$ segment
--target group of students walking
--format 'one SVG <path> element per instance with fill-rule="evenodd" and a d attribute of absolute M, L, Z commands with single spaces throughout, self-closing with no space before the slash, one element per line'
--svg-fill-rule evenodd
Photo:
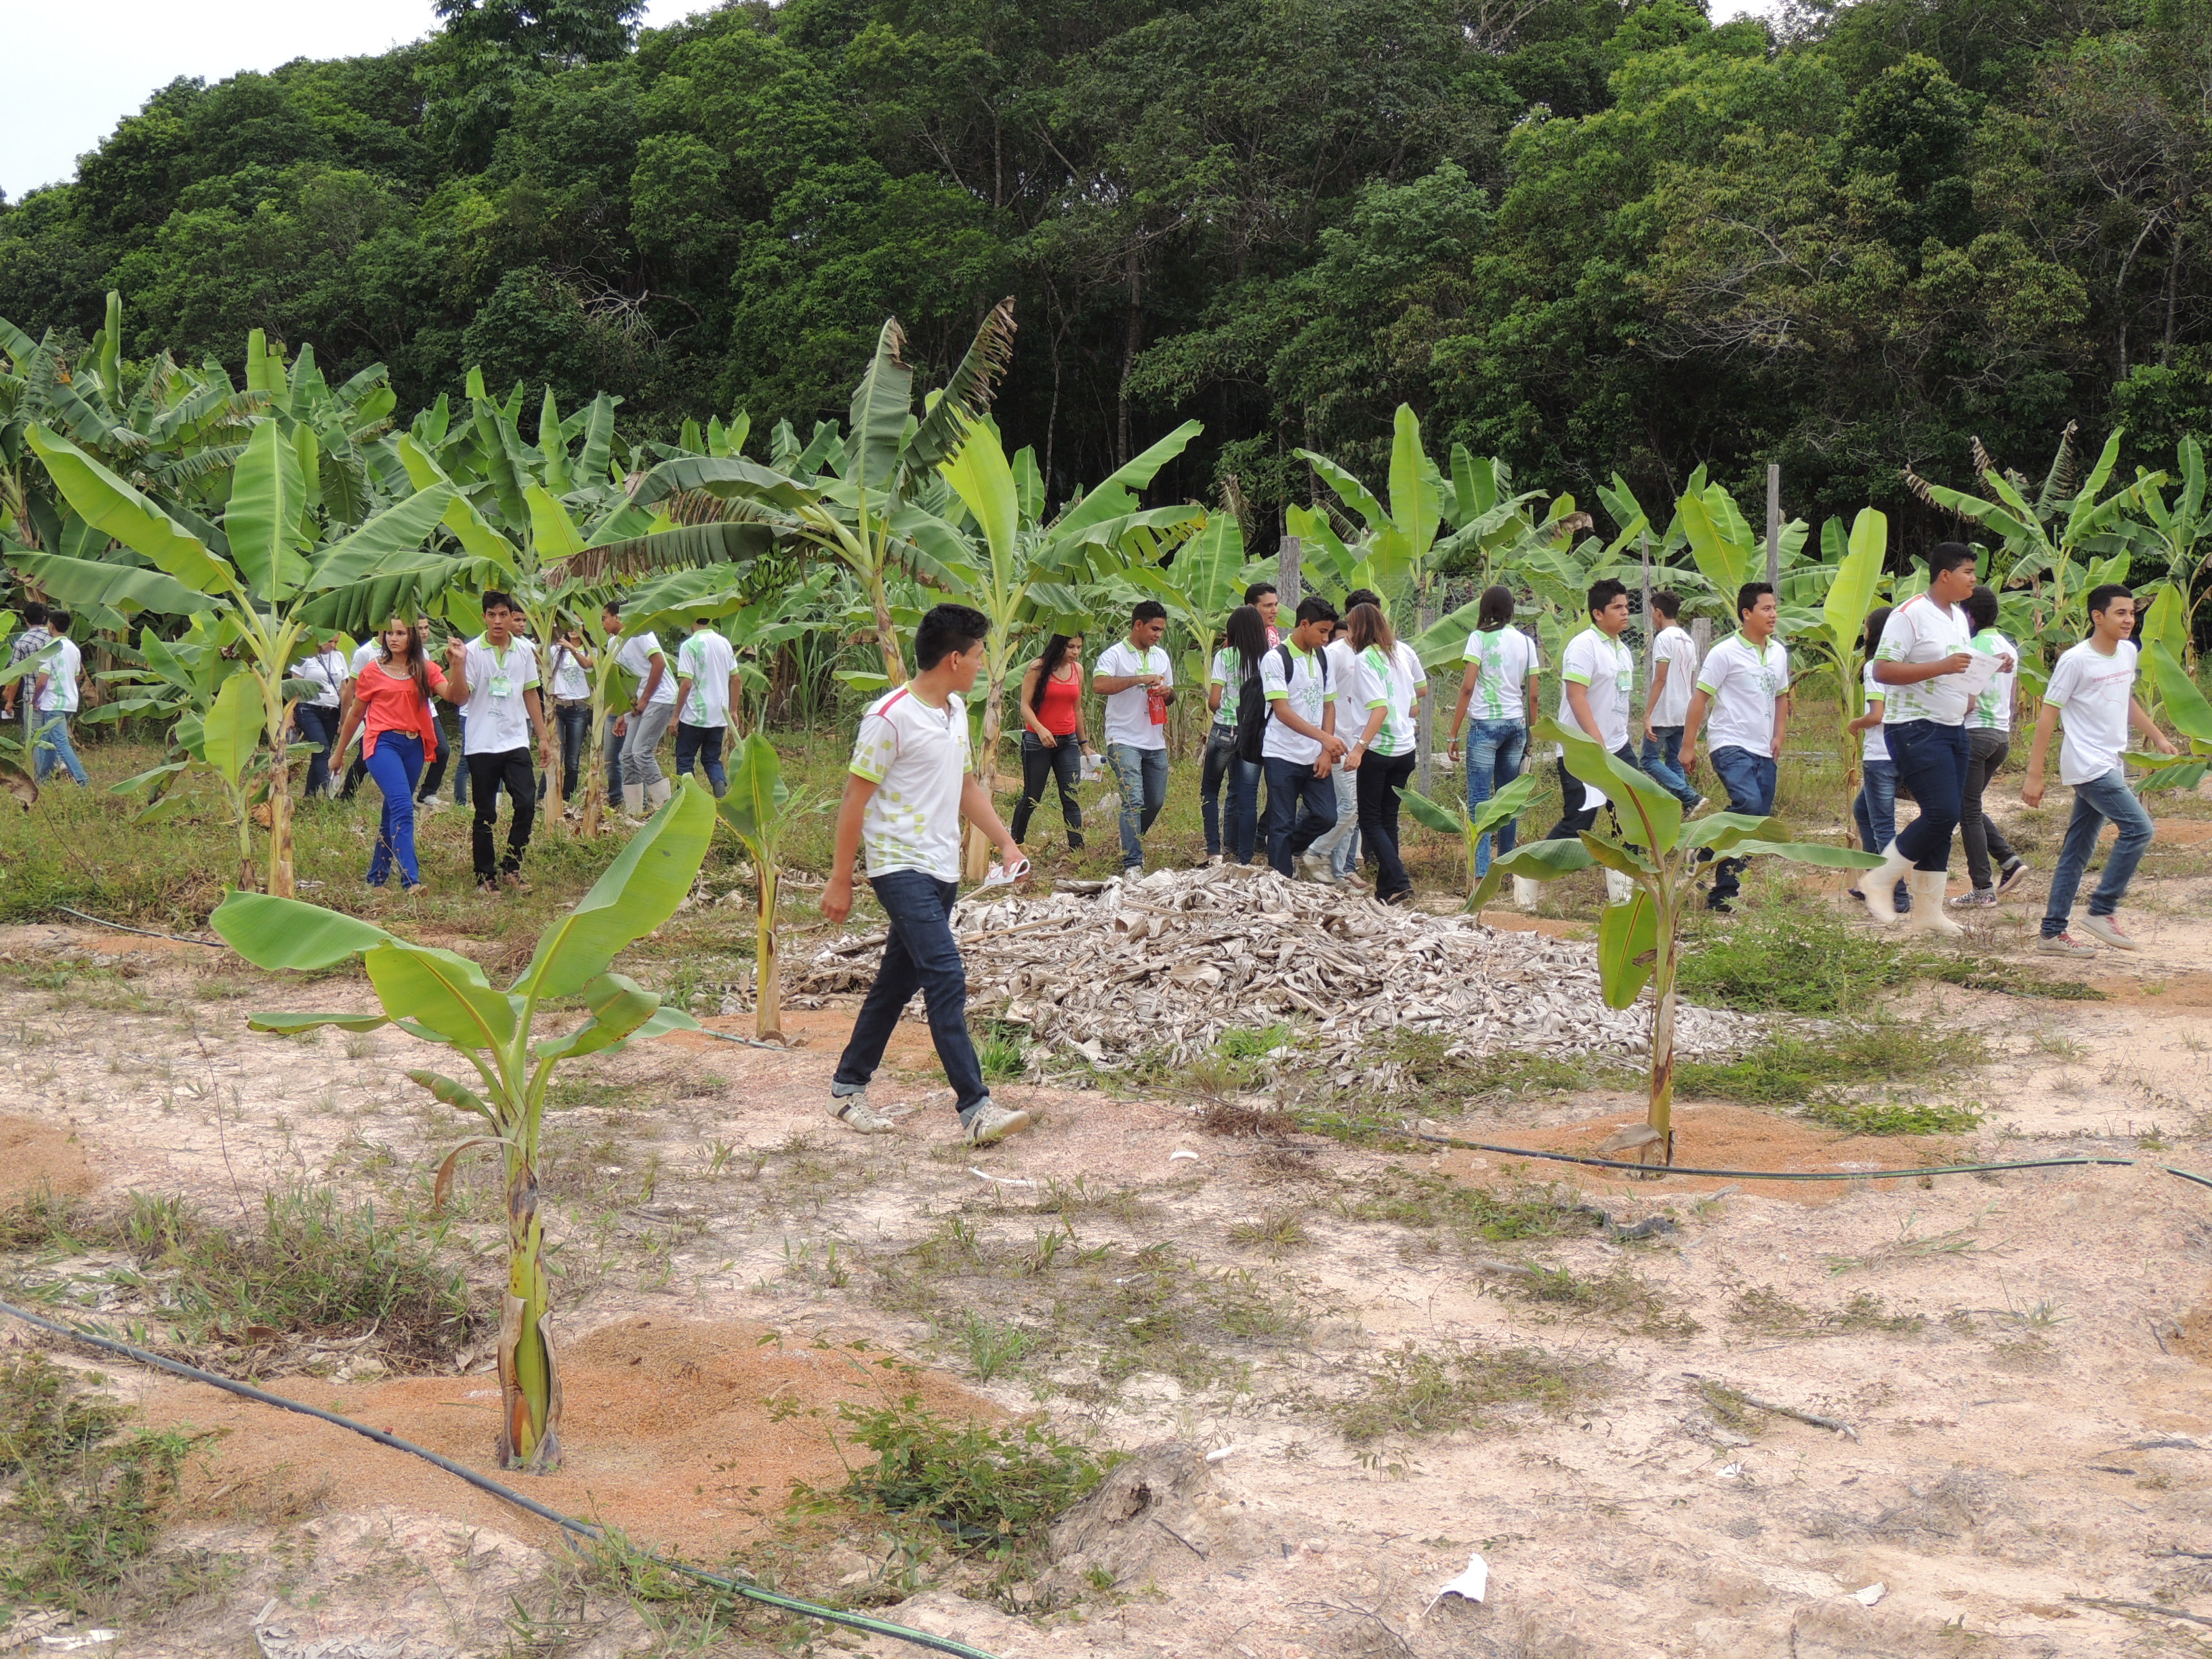
<path fill-rule="evenodd" d="M 0 690 L 0 702 L 10 722 L 20 717 L 23 728 L 22 744 L 36 782 L 43 786 L 58 763 L 78 787 L 88 786 L 88 777 L 72 744 L 72 726 L 81 705 L 82 669 L 81 652 L 70 633 L 74 621 L 68 611 L 33 601 L 24 605 L 20 614 L 25 626 L 11 643 L 9 667 L 21 672 Z"/>
<path fill-rule="evenodd" d="M 1346 595 L 1344 612 L 1319 595 L 1301 600 L 1288 633 L 1279 629 L 1279 598 L 1273 584 L 1255 583 L 1226 622 L 1224 644 L 1213 656 L 1206 687 L 1212 719 L 1200 776 L 1208 863 L 1251 863 L 1261 853 L 1282 874 L 1346 880 L 1362 848 L 1375 869 L 1375 896 L 1384 902 L 1402 902 L 1413 890 L 1399 854 L 1399 790 L 1412 775 L 1419 702 L 1427 693 L 1426 674 L 1413 648 L 1396 637 L 1375 592 L 1358 589 Z M 1169 777 L 1167 723 L 1177 691 L 1171 658 L 1160 643 L 1168 619 L 1161 604 L 1145 600 L 1133 606 L 1128 634 L 1099 653 L 1089 688 L 1103 700 L 1105 757 L 1120 793 L 1119 833 L 1124 871 L 1144 868 L 1146 837 L 1165 805 Z M 1011 835 L 1023 844 L 1048 782 L 1055 781 L 1070 849 L 1083 847 L 1083 820 L 1076 791 L 1091 745 L 1084 726 L 1080 636 L 1054 635 L 1022 682 L 1024 787 Z"/>
<path fill-rule="evenodd" d="M 447 641 L 442 665 L 434 659 L 427 621 L 398 617 L 348 655 L 342 636 L 328 638 L 294 671 L 318 690 L 293 706 L 298 734 L 313 747 L 304 787 L 310 798 L 332 792 L 333 764 L 359 737 L 361 750 L 336 793 L 346 800 L 365 775 L 384 797 L 379 830 L 366 881 L 381 889 L 396 872 L 404 891 L 422 883 L 415 831 L 418 809 L 438 810 L 437 793 L 457 743 L 463 761 L 456 777 L 455 804 L 473 806 L 472 860 L 476 884 L 489 894 L 527 885 L 520 872 L 540 803 L 550 794 L 557 754 L 562 799 L 571 817 L 590 727 L 594 652 L 574 626 L 556 629 L 545 677 L 522 609 L 505 592 L 483 595 L 483 633 Z M 742 688 L 733 647 L 704 619 L 696 620 L 672 668 L 658 636 L 648 631 L 623 632 L 618 601 L 601 617 L 616 662 L 635 685 L 629 702 L 610 710 L 604 762 L 610 794 L 635 822 L 666 801 L 674 790 L 656 751 L 673 723 L 678 775 L 700 769 L 716 796 L 726 790 L 722 742 Z M 505 851 L 497 845 L 497 801 L 503 793 L 512 804 Z M 441 702 L 454 712 L 458 738 L 447 733 L 438 714 Z"/>
<path fill-rule="evenodd" d="M 1302 600 L 1289 633 L 1279 632 L 1277 590 L 1260 582 L 1231 617 L 1206 679 L 1211 722 L 1199 777 L 1208 862 L 1266 860 L 1283 874 L 1342 880 L 1364 847 L 1385 902 L 1410 895 L 1398 843 L 1398 793 L 1411 776 L 1427 679 L 1415 653 L 1394 635 L 1373 592 L 1347 594 L 1344 617 L 1323 598 Z M 1929 591 L 1867 619 L 1864 714 L 1849 727 L 1862 742 L 1863 785 L 1853 805 L 1861 846 L 1883 853 L 1885 864 L 1851 890 L 1875 920 L 1946 934 L 1960 931 L 1945 910 L 1996 904 L 2028 869 L 1984 806 L 1987 785 L 2008 758 L 2020 650 L 1997 628 L 1997 596 L 1974 579 L 1973 550 L 1953 542 L 1932 550 Z M 1647 774 L 1693 811 L 1706 799 L 1692 779 L 1701 754 L 1732 812 L 1771 815 L 1790 723 L 1791 669 L 1772 586 L 1753 580 L 1735 594 L 1736 629 L 1699 657 L 1673 592 L 1652 595 L 1651 670 L 1637 746 L 1631 599 L 1625 583 L 1607 578 L 1587 591 L 1587 622 L 1562 650 L 1556 716 Z M 2063 955 L 2135 946 L 2114 915 L 2153 830 L 2125 780 L 2123 757 L 2130 721 L 2162 750 L 2173 750 L 2133 698 L 2135 601 L 2124 587 L 2107 584 L 2090 595 L 2091 636 L 2060 656 L 2045 696 L 2023 799 L 2039 804 L 2050 739 L 2063 720 L 2060 778 L 2076 791 L 2073 818 L 2053 878 L 2039 948 Z M 1523 771 L 1540 706 L 1539 648 L 1515 623 L 1511 592 L 1497 586 L 1482 593 L 1446 736 L 1450 759 L 1464 758 L 1469 815 Z M 1104 697 L 1106 762 L 1117 781 L 1123 868 L 1142 869 L 1145 839 L 1167 799 L 1167 711 L 1177 695 L 1161 605 L 1136 605 L 1128 635 L 1098 656 L 1090 689 Z M 1048 781 L 1056 780 L 1071 848 L 1084 845 L 1077 787 L 1092 747 L 1085 730 L 1080 636 L 1054 635 L 1021 686 L 1024 781 L 1012 838 L 1024 843 Z M 1545 838 L 1571 837 L 1594 826 L 1604 797 L 1573 774 L 1557 747 L 1562 811 Z M 2121 832 L 2076 933 L 2069 911 L 2103 823 Z M 1726 914 L 1740 895 L 1741 860 L 1717 860 L 1707 905 Z M 1516 844 L 1510 819 L 1478 840 L 1477 875 Z M 1954 833 L 1964 841 L 1972 890 L 1952 899 L 1946 891 Z M 1899 833 L 1896 804 L 1907 795 L 1919 815 Z M 1531 903 L 1535 884 L 1516 882 L 1516 898 Z"/>

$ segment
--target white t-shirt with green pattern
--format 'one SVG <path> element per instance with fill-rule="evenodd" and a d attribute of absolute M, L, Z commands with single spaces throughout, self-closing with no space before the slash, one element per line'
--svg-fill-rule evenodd
<path fill-rule="evenodd" d="M 1480 665 L 1468 714 L 1471 720 L 1526 721 L 1528 711 L 1527 682 L 1539 672 L 1540 659 L 1536 646 L 1524 633 L 1510 626 L 1486 632 L 1472 632 L 1462 660 Z"/>
<path fill-rule="evenodd" d="M 960 799 L 970 754 L 967 714 L 963 698 L 951 695 L 944 709 L 933 708 L 903 686 L 877 700 L 862 715 L 849 771 L 878 785 L 862 816 L 866 872 L 872 878 L 902 870 L 919 870 L 941 881 L 958 880 L 960 853 Z"/>
<path fill-rule="evenodd" d="M 1420 687 L 1426 685 L 1426 674 L 1416 653 L 1401 640 L 1388 657 L 1376 644 L 1358 654 L 1356 665 L 1359 684 L 1355 705 L 1360 712 L 1349 736 L 1355 740 L 1376 708 L 1384 708 L 1384 718 L 1369 752 L 1390 758 L 1412 751 L 1415 743 L 1414 704 Z"/>
<path fill-rule="evenodd" d="M 2001 668 L 1988 687 L 1977 697 L 1966 723 L 1972 729 L 1992 730 L 2009 734 L 2017 675 L 2019 648 L 1994 627 L 1980 630 L 1969 643 L 1968 648 L 1975 653 L 2011 658 L 2014 665 L 2009 672 Z"/>

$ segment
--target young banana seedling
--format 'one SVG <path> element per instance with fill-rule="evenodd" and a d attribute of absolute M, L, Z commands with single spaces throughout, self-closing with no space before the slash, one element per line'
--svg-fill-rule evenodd
<path fill-rule="evenodd" d="M 1602 994 L 1608 1007 L 1627 1008 L 1649 984 L 1655 999 L 1650 1055 L 1649 1126 L 1658 1136 L 1662 1158 L 1671 1164 L 1674 1045 L 1681 923 L 1695 899 L 1699 864 L 1714 858 L 1769 856 L 1811 866 L 1856 870 L 1878 866 L 1879 855 L 1820 844 L 1790 842 L 1780 820 L 1721 811 L 1685 823 L 1681 804 L 1640 769 L 1623 763 L 1585 734 L 1547 719 L 1538 725 L 1537 736 L 1564 744 L 1569 770 L 1613 803 L 1613 813 L 1577 839 L 1532 842 L 1496 860 L 1468 902 L 1478 911 L 1509 876 L 1550 882 L 1597 864 L 1629 884 L 1629 897 L 1607 905 L 1601 915 L 1597 944 Z"/>
<path fill-rule="evenodd" d="M 545 928 L 528 967 L 505 992 L 491 988 L 480 964 L 452 951 L 410 944 L 373 925 L 309 903 L 234 890 L 210 919 L 219 935 L 262 969 L 321 969 L 360 953 L 383 1011 L 378 1013 L 255 1012 L 252 1029 L 289 1035 L 327 1024 L 357 1032 L 391 1024 L 415 1038 L 458 1052 L 477 1071 L 482 1093 L 443 1073 L 411 1069 L 407 1075 L 443 1103 L 480 1119 L 488 1131 L 454 1147 L 438 1169 L 433 1201 L 442 1203 L 459 1157 L 477 1147 L 499 1147 L 504 1157 L 510 1264 L 497 1354 L 502 1406 L 498 1453 L 504 1468 L 546 1473 L 560 1466 L 561 1393 L 550 1331 L 550 1292 L 536 1170 L 547 1095 L 557 1063 L 697 1024 L 609 967 L 618 951 L 667 921 L 692 886 L 713 833 L 713 799 L 687 775 L 678 793 L 659 810 L 573 910 Z M 559 1037 L 532 1036 L 540 1013 L 551 1000 L 580 996 L 588 1012 L 581 1022 Z"/>

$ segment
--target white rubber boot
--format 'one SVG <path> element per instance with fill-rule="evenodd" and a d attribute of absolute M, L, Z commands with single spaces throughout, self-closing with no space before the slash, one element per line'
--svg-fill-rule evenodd
<path fill-rule="evenodd" d="M 665 777 L 647 786 L 645 791 L 645 799 L 648 811 L 656 811 L 672 798 L 674 786 Z"/>
<path fill-rule="evenodd" d="M 1898 880 L 1911 878 L 1915 874 L 1909 859 L 1900 854 L 1893 839 L 1884 853 L 1885 862 L 1876 869 L 1862 872 L 1858 884 L 1870 917 L 1884 926 L 1894 925 L 1898 920 L 1893 890 Z"/>
<path fill-rule="evenodd" d="M 628 817 L 634 820 L 643 817 L 645 807 L 645 786 L 625 783 L 623 787 L 623 810 Z"/>
<path fill-rule="evenodd" d="M 1948 937 L 1961 936 L 1966 931 L 1947 915 L 1946 898 L 1948 871 L 1929 872 L 1914 869 L 1909 879 L 1913 899 L 1913 908 L 1905 919 L 1908 930 Z"/>
<path fill-rule="evenodd" d="M 1542 884 L 1533 878 L 1512 877 L 1515 906 L 1521 910 L 1533 912 L 1537 908 Z"/>
<path fill-rule="evenodd" d="M 1628 875 L 1608 868 L 1605 872 L 1605 878 L 1608 903 L 1615 905 L 1627 902 L 1633 898 L 1637 890 L 1636 884 Z"/>

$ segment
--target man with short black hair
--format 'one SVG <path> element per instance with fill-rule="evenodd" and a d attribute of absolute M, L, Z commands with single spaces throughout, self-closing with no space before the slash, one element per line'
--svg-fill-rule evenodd
<path fill-rule="evenodd" d="M 727 638 L 703 617 L 694 620 L 692 631 L 679 648 L 678 662 L 678 731 L 675 769 L 679 776 L 691 774 L 695 761 L 702 765 L 712 792 L 718 799 L 727 792 L 727 775 L 722 762 L 723 743 L 731 713 L 738 704 L 741 690 L 734 650 Z"/>
<path fill-rule="evenodd" d="M 1710 766 L 1729 793 L 1730 812 L 1762 818 L 1772 813 L 1790 711 L 1788 652 L 1773 636 L 1779 618 L 1776 596 L 1771 585 L 1758 580 L 1742 585 L 1735 599 L 1740 630 L 1706 653 L 1685 714 L 1685 739 L 1680 751 L 1684 769 L 1694 765 L 1699 733 L 1711 713 Z M 1715 884 L 1707 901 L 1710 909 L 1726 914 L 1739 890 L 1742 859 L 1722 858 L 1715 866 Z"/>
<path fill-rule="evenodd" d="M 1245 591 L 1243 603 L 1258 609 L 1266 629 L 1269 648 L 1274 648 L 1281 641 L 1276 621 L 1279 606 L 1279 599 L 1276 584 L 1261 580 L 1249 584 Z"/>
<path fill-rule="evenodd" d="M 1559 725 L 1576 726 L 1632 768 L 1638 764 L 1628 735 L 1634 671 L 1634 654 L 1620 641 L 1631 619 L 1627 589 L 1620 580 L 1607 578 L 1592 584 L 1587 593 L 1587 611 L 1590 625 L 1569 641 L 1561 658 L 1562 694 L 1557 717 Z M 1543 839 L 1574 839 L 1594 826 L 1604 796 L 1569 771 L 1563 744 L 1556 749 L 1562 796 L 1562 816 Z"/>
<path fill-rule="evenodd" d="M 1269 714 L 1262 742 L 1262 767 L 1267 787 L 1266 837 L 1270 864 L 1281 876 L 1292 877 L 1297 860 L 1337 821 L 1336 790 L 1330 774 L 1348 747 L 1335 732 L 1335 688 L 1329 684 L 1325 647 L 1338 620 L 1334 605 L 1314 594 L 1301 601 L 1291 635 L 1261 659 L 1261 684 Z"/>
<path fill-rule="evenodd" d="M 2124 755 L 2130 723 L 2167 756 L 2177 751 L 2133 695 L 2138 652 L 2132 638 L 2136 608 L 2129 590 L 2116 583 L 2094 587 L 2088 597 L 2090 637 L 2061 653 L 2045 690 L 2021 793 L 2027 806 L 2039 807 L 2045 793 L 2045 770 L 2051 737 L 2063 711 L 2065 727 L 2060 756 L 2060 780 L 2075 790 L 2072 813 L 2052 878 L 2037 949 L 2048 953 L 2075 957 L 2096 955 L 2096 946 L 2074 937 L 2069 928 L 2071 908 L 2085 870 L 2106 822 L 2119 832 L 2081 927 L 2090 938 L 2117 949 L 2133 951 L 2140 946 L 2118 924 L 2116 909 L 2154 836 L 2153 820 L 2126 782 Z"/>
<path fill-rule="evenodd" d="M 1646 617 L 1646 627 L 1657 626 L 1653 638 L 1640 763 L 1643 769 L 1681 801 L 1686 813 L 1694 811 L 1704 799 L 1690 779 L 1680 753 L 1689 706 L 1698 668 L 1697 647 L 1690 634 L 1680 625 L 1680 598 L 1669 590 L 1651 594 L 1652 617 Z"/>
<path fill-rule="evenodd" d="M 1119 824 L 1124 873 L 1140 872 L 1144 866 L 1143 839 L 1164 807 L 1170 774 L 1166 736 L 1167 711 L 1174 698 L 1172 662 L 1160 643 L 1166 628 L 1166 611 L 1159 601 L 1147 599 L 1134 605 L 1128 636 L 1103 651 L 1094 669 L 1092 688 L 1105 698 L 1104 734 L 1108 760 L 1115 773 L 1121 799 Z"/>
<path fill-rule="evenodd" d="M 497 895 L 502 884 L 518 890 L 527 890 L 520 866 L 534 824 L 538 794 L 528 738 L 534 732 L 540 763 L 550 770 L 555 754 L 542 703 L 535 647 L 517 632 L 525 619 L 519 605 L 505 592 L 488 591 L 483 598 L 483 634 L 474 641 L 449 640 L 442 696 L 461 711 L 465 744 L 463 759 L 475 798 L 472 836 L 474 873 L 480 891 Z M 504 858 L 495 861 L 497 799 L 502 784 L 511 803 L 509 836 Z"/>
<path fill-rule="evenodd" d="M 953 1091 L 965 1141 L 983 1146 L 1030 1127 L 1030 1112 L 998 1107 L 992 1100 L 965 1020 L 965 968 L 948 919 L 957 896 L 963 816 L 998 844 L 1006 872 L 1014 872 L 1023 856 L 970 768 L 966 699 L 983 661 L 988 619 L 969 606 L 937 605 L 922 619 L 915 638 L 916 673 L 907 684 L 873 702 L 862 717 L 836 823 L 834 852 L 820 908 L 829 922 L 842 923 L 851 912 L 853 860 L 865 845 L 868 880 L 887 918 L 889 933 L 880 966 L 833 1076 L 827 1111 L 850 1130 L 868 1134 L 890 1133 L 894 1122 L 870 1108 L 866 1091 L 900 1014 L 918 988 L 922 991 L 935 1049 Z"/>
<path fill-rule="evenodd" d="M 1919 815 L 1884 848 L 1885 864 L 1862 875 L 1859 885 L 1870 915 L 1886 926 L 1896 923 L 1895 885 L 1901 878 L 1909 883 L 1913 902 L 1906 924 L 1916 930 L 1954 936 L 1965 931 L 1944 912 L 1948 870 L 1971 754 L 1965 723 L 1976 694 L 1966 674 L 1975 658 L 1969 647 L 1972 630 L 1962 604 L 1976 585 L 1974 550 L 1962 543 L 1937 544 L 1929 554 L 1929 587 L 1891 611 L 1872 665 L 1875 678 L 1887 689 L 1883 720 L 1885 742 L 1899 781 L 1918 805 Z"/>

